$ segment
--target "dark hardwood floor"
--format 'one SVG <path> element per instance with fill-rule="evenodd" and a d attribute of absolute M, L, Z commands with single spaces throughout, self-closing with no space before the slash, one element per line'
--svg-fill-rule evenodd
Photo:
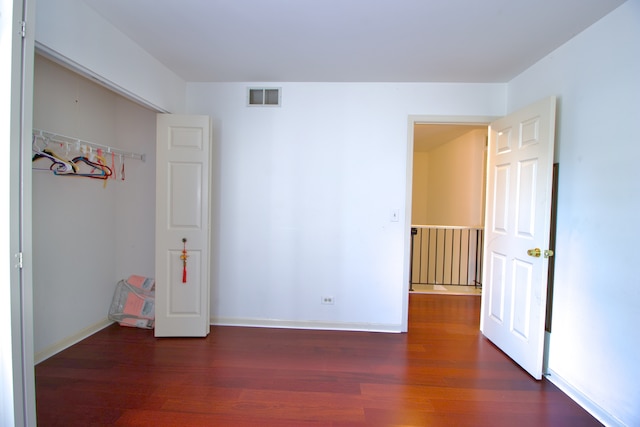
<path fill-rule="evenodd" d="M 583 426 L 600 425 L 597 421 L 548 381 L 535 381 L 483 337 L 478 331 L 480 298 L 476 296 L 458 296 L 411 294 L 409 332 L 404 334 L 228 327 L 214 327 L 207 339 L 155 339 L 151 331 L 113 325 L 35 366 L 38 426 L 293 426 Z"/>

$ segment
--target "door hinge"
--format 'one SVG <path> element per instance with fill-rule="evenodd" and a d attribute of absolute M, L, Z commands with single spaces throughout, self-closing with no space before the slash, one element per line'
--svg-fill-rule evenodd
<path fill-rule="evenodd" d="M 25 38 L 26 36 L 26 23 L 25 21 L 21 21 L 20 24 L 20 34 L 22 38 Z"/>
<path fill-rule="evenodd" d="M 14 266 L 20 269 L 24 268 L 23 267 L 23 254 L 21 251 L 14 256 L 17 258 L 17 264 Z"/>

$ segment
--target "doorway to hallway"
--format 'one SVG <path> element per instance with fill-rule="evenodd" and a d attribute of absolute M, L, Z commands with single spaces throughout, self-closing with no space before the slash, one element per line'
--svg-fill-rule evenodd
<path fill-rule="evenodd" d="M 413 133 L 411 192 L 411 253 L 409 287 L 410 292 L 455 294 L 460 295 L 481 294 L 482 241 L 484 217 L 484 189 L 485 185 L 487 129 L 488 119 L 449 119 L 427 117 L 410 119 L 410 127 Z"/>

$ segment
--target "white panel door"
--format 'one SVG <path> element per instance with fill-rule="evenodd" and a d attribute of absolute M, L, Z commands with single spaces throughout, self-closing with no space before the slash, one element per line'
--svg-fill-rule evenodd
<path fill-rule="evenodd" d="M 536 379 L 541 379 L 543 358 L 548 262 L 545 252 L 549 244 L 556 99 L 552 97 L 543 100 L 490 124 L 487 172 L 487 201 L 486 205 L 481 328 L 483 334 L 493 342 Z"/>
<path fill-rule="evenodd" d="M 193 116 L 158 114 L 157 119 L 156 215 L 156 309 L 155 337 L 178 336 L 205 337 L 210 331 L 209 249 L 210 222 L 209 207 L 210 169 L 210 120 L 208 116 Z M 186 265 L 181 257 L 186 248 Z"/>

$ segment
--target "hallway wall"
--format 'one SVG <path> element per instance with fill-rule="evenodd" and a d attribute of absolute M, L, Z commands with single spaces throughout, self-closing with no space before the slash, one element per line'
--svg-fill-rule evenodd
<path fill-rule="evenodd" d="M 474 130 L 425 152 L 414 152 L 413 190 L 412 201 L 415 206 L 412 213 L 412 225 L 440 225 L 482 227 L 484 219 L 483 214 L 484 199 L 485 149 L 487 129 Z"/>

